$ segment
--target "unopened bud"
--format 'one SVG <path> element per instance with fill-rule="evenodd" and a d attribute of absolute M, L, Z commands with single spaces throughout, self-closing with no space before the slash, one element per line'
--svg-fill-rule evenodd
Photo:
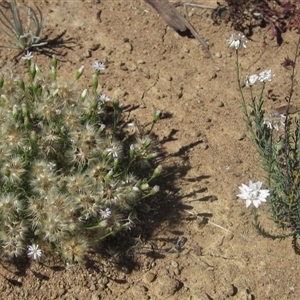
<path fill-rule="evenodd" d="M 24 124 L 25 128 L 29 128 L 29 118 L 26 116 L 24 119 Z"/>
<path fill-rule="evenodd" d="M 148 154 L 145 158 L 147 159 L 151 159 L 157 157 L 158 154 L 156 153 L 152 153 Z"/>
<path fill-rule="evenodd" d="M 144 191 L 148 189 L 149 188 L 149 184 L 147 183 L 142 183 L 139 188 L 140 188 L 141 191 Z"/>
<path fill-rule="evenodd" d="M 119 164 L 119 160 L 118 159 L 114 159 L 113 168 L 115 170 L 116 170 Z"/>
<path fill-rule="evenodd" d="M 51 68 L 51 72 L 52 80 L 55 81 L 57 77 L 57 69 L 56 68 L 52 66 Z"/>
<path fill-rule="evenodd" d="M 151 189 L 151 194 L 156 194 L 158 191 L 159 193 L 160 187 L 157 185 L 155 186 Z"/>
<path fill-rule="evenodd" d="M 28 117 L 28 109 L 25 103 L 23 103 L 22 106 L 22 114 L 24 118 L 27 117 Z"/>
<path fill-rule="evenodd" d="M 81 94 L 80 99 L 83 100 L 86 98 L 87 93 L 87 89 L 84 89 L 82 93 Z"/>
<path fill-rule="evenodd" d="M 36 69 L 34 64 L 30 66 L 29 72 L 31 83 L 34 79 L 36 74 Z"/>
<path fill-rule="evenodd" d="M 75 77 L 77 81 L 82 75 L 84 70 L 84 66 L 81 66 L 76 73 L 76 76 Z"/>
<path fill-rule="evenodd" d="M 52 66 L 55 70 L 57 67 L 57 59 L 55 55 L 52 56 L 51 64 L 52 62 Z"/>
<path fill-rule="evenodd" d="M 96 74 L 93 74 L 92 77 L 92 87 L 94 92 L 96 92 L 96 91 L 98 87 L 98 78 Z"/>
<path fill-rule="evenodd" d="M 19 106 L 15 105 L 14 104 L 12 114 L 13 114 L 13 118 L 16 122 L 17 121 L 19 113 L 18 107 Z"/>
<path fill-rule="evenodd" d="M 159 110 L 157 110 L 154 112 L 153 121 L 155 123 L 160 119 L 161 115 L 161 111 Z"/>

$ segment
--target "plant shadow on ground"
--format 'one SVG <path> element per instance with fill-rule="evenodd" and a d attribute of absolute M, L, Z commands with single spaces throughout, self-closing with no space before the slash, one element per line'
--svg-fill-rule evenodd
<path fill-rule="evenodd" d="M 201 140 L 184 146 L 174 153 L 170 154 L 164 151 L 160 151 L 159 161 L 163 166 L 163 174 L 153 184 L 157 184 L 160 188 L 160 192 L 135 206 L 136 214 L 136 226 L 130 230 L 122 231 L 114 236 L 109 237 L 101 243 L 100 254 L 108 258 L 113 257 L 114 262 L 116 269 L 128 273 L 141 268 L 145 258 L 160 259 L 164 259 L 167 255 L 175 252 L 179 255 L 184 246 L 186 239 L 184 236 L 185 232 L 178 230 L 171 230 L 176 227 L 184 220 L 189 220 L 199 218 L 203 219 L 201 224 L 207 223 L 212 214 L 205 213 L 194 215 L 187 215 L 186 211 L 191 210 L 193 206 L 183 203 L 183 199 L 195 196 L 196 194 L 205 192 L 207 188 L 201 188 L 183 196 L 180 192 L 182 187 L 176 187 L 175 182 L 185 177 L 191 168 L 186 152 L 203 142 Z M 160 145 L 175 140 L 174 135 L 178 130 L 172 129 L 168 137 L 161 141 Z M 189 181 L 200 182 L 211 176 L 204 175 L 188 179 Z M 85 266 L 97 269 L 97 261 L 89 260 Z M 211 196 L 206 196 L 194 201 L 211 201 Z M 172 165 L 165 165 L 164 162 L 169 160 L 173 161 Z M 166 244 L 162 249 L 159 245 L 162 243 Z M 113 245 L 113 251 L 109 248 Z M 183 245 L 180 244 L 183 239 Z"/>
<path fill-rule="evenodd" d="M 47 35 L 39 42 L 44 45 L 43 46 L 37 47 L 32 47 L 28 49 L 28 51 L 37 52 L 42 54 L 45 55 L 50 58 L 54 55 L 56 56 L 59 61 L 66 62 L 61 58 L 67 54 L 63 50 L 67 49 L 68 50 L 73 50 L 76 45 L 76 42 L 72 37 L 68 38 L 64 38 L 64 37 L 67 32 L 66 30 L 62 32 L 62 33 L 51 39 L 50 40 L 49 35 Z M 23 51 L 19 53 L 13 58 L 13 61 L 18 61 L 20 58 L 24 53 L 24 51 Z"/>

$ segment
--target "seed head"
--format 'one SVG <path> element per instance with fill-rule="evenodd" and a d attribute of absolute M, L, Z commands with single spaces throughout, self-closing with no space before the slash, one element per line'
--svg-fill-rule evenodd
<path fill-rule="evenodd" d="M 82 262 L 82 261 L 87 253 L 88 249 L 88 242 L 83 236 L 77 235 L 70 238 L 62 240 L 62 254 L 65 258 L 67 260 L 73 262 Z"/>

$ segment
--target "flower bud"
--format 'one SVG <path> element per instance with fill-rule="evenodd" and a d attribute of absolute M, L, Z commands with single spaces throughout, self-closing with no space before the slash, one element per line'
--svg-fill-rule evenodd
<path fill-rule="evenodd" d="M 23 103 L 21 107 L 22 107 L 22 114 L 24 118 L 27 117 L 28 117 L 28 111 L 27 107 L 25 103 Z"/>
<path fill-rule="evenodd" d="M 156 194 L 158 191 L 159 193 L 160 187 L 157 185 L 155 186 L 151 189 L 151 194 Z"/>
<path fill-rule="evenodd" d="M 51 68 L 51 72 L 52 80 L 55 81 L 56 81 L 57 76 L 57 72 L 56 68 L 52 66 Z"/>
<path fill-rule="evenodd" d="M 147 155 L 146 155 L 145 159 L 151 159 L 157 157 L 158 154 L 154 152 L 155 153 L 151 153 Z"/>
<path fill-rule="evenodd" d="M 118 159 L 114 159 L 113 168 L 115 170 L 116 170 L 119 164 L 119 160 Z"/>
<path fill-rule="evenodd" d="M 96 91 L 98 87 L 98 78 L 96 74 L 93 74 L 92 77 L 92 87 L 94 92 L 96 92 Z"/>
<path fill-rule="evenodd" d="M 30 66 L 29 72 L 31 83 L 34 79 L 36 74 L 36 69 L 34 64 Z"/>
<path fill-rule="evenodd" d="M 108 180 L 112 177 L 113 173 L 113 169 L 111 169 L 105 176 L 105 180 Z"/>
<path fill-rule="evenodd" d="M 160 164 L 154 171 L 152 175 L 152 178 L 154 178 L 160 175 L 162 171 L 162 167 Z"/>
<path fill-rule="evenodd" d="M 37 136 L 35 131 L 31 131 L 30 136 L 30 140 L 31 144 L 36 144 L 37 140 Z"/>
<path fill-rule="evenodd" d="M 153 121 L 155 123 L 160 119 L 161 115 L 161 111 L 159 110 L 157 110 L 154 112 Z"/>
<path fill-rule="evenodd" d="M 15 104 L 13 107 L 13 112 L 12 110 L 13 118 L 16 122 L 17 121 L 19 113 L 18 106 Z"/>
<path fill-rule="evenodd" d="M 98 133 L 102 133 L 105 129 L 106 128 L 105 124 L 102 124 L 99 126 Z"/>
<path fill-rule="evenodd" d="M 82 75 L 84 70 L 84 66 L 81 66 L 76 73 L 76 76 L 75 77 L 77 81 Z"/>
<path fill-rule="evenodd" d="M 141 191 L 144 191 L 148 189 L 149 188 L 149 184 L 147 183 L 142 183 L 139 188 L 140 188 Z"/>
<path fill-rule="evenodd" d="M 86 98 L 87 93 L 87 89 L 84 89 L 82 93 L 81 94 L 80 99 L 83 100 Z"/>
<path fill-rule="evenodd" d="M 56 71 L 57 67 L 57 59 L 55 55 L 52 56 L 51 64 L 52 62 L 52 66 Z"/>
<path fill-rule="evenodd" d="M 131 144 L 130 147 L 130 153 L 129 151 L 130 155 L 130 159 L 131 158 L 134 156 L 135 150 L 134 144 Z"/>
<path fill-rule="evenodd" d="M 24 124 L 25 128 L 29 128 L 29 119 L 26 115 L 26 117 L 24 117 Z"/>

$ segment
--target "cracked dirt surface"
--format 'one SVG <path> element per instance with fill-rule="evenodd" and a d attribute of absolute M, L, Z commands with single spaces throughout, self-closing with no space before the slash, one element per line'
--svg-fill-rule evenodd
<path fill-rule="evenodd" d="M 156 12 L 142 0 L 65 1 L 45 0 L 36 2 L 43 12 L 45 28 L 43 32 L 53 38 L 66 30 L 65 38 L 71 38 L 75 41 L 73 49 L 62 49 L 65 55 L 59 65 L 59 77 L 68 79 L 81 65 L 85 65 L 85 82 L 89 85 L 92 72 L 91 64 L 96 60 L 105 61 L 107 68 L 100 80 L 104 92 L 111 97 L 118 97 L 123 104 L 133 108 L 127 111 L 128 119 L 146 124 L 152 120 L 153 109 L 160 109 L 163 113 L 163 118 L 153 130 L 162 148 L 161 158 L 164 168 L 160 194 L 147 202 L 151 209 L 148 213 L 139 210 L 138 217 L 141 223 L 135 231 L 121 234 L 100 247 L 99 252 L 91 253 L 85 264 L 67 267 L 56 257 L 47 257 L 40 263 L 26 261 L 21 265 L 13 265 L 3 260 L 0 269 L 0 293 L 2 299 L 195 299 L 203 300 L 216 299 L 300 299 L 299 266 L 300 258 L 294 252 L 289 239 L 280 242 L 265 239 L 257 234 L 252 225 L 251 211 L 236 196 L 239 185 L 250 180 L 264 180 L 264 174 L 260 167 L 260 160 L 245 125 L 237 88 L 235 69 L 235 53 L 227 48 L 226 40 L 233 31 L 229 24 L 214 26 L 208 9 L 189 9 L 190 21 L 196 29 L 209 43 L 213 59 L 209 58 L 197 40 L 180 36 L 166 25 Z M 283 44 L 279 47 L 269 36 L 267 29 L 256 29 L 240 59 L 243 76 L 269 68 L 276 74 L 273 81 L 267 86 L 280 96 L 277 101 L 266 100 L 266 109 L 283 105 L 290 86 L 290 73 L 280 65 L 284 58 L 293 55 L 298 35 L 289 32 L 283 35 Z M 16 51 L 1 48 L 1 68 L 12 67 L 15 72 L 22 71 L 21 63 L 14 65 L 10 62 Z M 272 232 L 276 231 L 273 224 L 268 218 L 266 206 L 261 206 L 262 222 Z M 40 54 L 35 54 L 35 59 L 41 69 L 50 67 L 50 59 Z M 175 249 L 176 242 L 184 236 L 181 252 Z M 294 101 L 299 98 L 299 91 L 296 85 Z M 216 5 L 215 1 L 204 1 L 200 3 Z M 267 43 L 264 47 L 265 36 Z"/>

